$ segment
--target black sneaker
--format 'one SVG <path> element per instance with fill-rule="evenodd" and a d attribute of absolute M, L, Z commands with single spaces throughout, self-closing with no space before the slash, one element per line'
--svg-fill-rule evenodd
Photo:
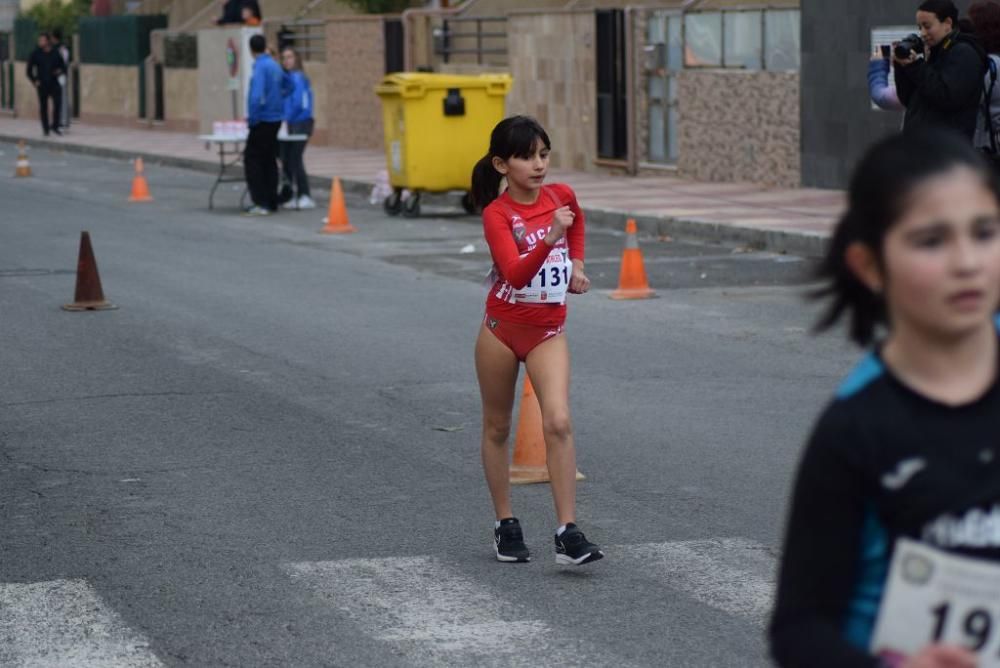
<path fill-rule="evenodd" d="M 530 561 L 530 553 L 524 542 L 521 528 L 516 518 L 501 519 L 500 527 L 495 529 L 494 534 L 496 557 L 499 562 L 518 562 L 522 563 Z"/>
<path fill-rule="evenodd" d="M 555 537 L 556 563 L 568 565 L 581 565 L 601 559 L 604 555 L 597 545 L 588 541 L 581 530 L 573 523 L 569 523 L 562 534 Z"/>

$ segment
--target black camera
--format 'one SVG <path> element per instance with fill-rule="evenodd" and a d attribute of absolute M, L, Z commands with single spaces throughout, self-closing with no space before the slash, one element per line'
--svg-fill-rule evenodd
<path fill-rule="evenodd" d="M 924 53 L 924 43 L 920 35 L 915 33 L 909 35 L 897 43 L 894 49 L 894 53 L 897 58 L 901 60 L 909 59 L 911 51 L 920 55 Z"/>

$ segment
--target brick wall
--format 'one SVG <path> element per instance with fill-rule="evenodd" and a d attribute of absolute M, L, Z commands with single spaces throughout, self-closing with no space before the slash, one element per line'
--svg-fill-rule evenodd
<path fill-rule="evenodd" d="M 332 145 L 344 148 L 380 149 L 384 146 L 383 137 L 381 103 L 373 90 L 385 74 L 383 18 L 377 17 L 348 17 L 332 19 L 327 23 L 326 42 L 327 47 L 326 76 L 327 89 L 325 107 L 328 141 Z"/>
<path fill-rule="evenodd" d="M 601 171 L 594 164 L 597 155 L 596 142 L 596 110 L 595 21 L 593 12 L 512 13 L 508 20 L 508 52 L 513 84 L 507 103 L 508 115 L 523 114 L 535 116 L 546 129 L 553 143 L 552 167 L 582 171 Z"/>

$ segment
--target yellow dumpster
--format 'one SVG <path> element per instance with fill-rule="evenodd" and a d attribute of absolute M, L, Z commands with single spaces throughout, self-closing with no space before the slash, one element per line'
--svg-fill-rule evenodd
<path fill-rule="evenodd" d="M 464 191 L 463 205 L 470 213 L 474 210 L 470 196 L 472 168 L 488 150 L 491 130 L 504 118 L 506 95 L 511 87 L 511 78 L 508 74 L 462 75 L 422 73 L 399 73 L 385 76 L 375 90 L 382 102 L 386 160 L 390 183 L 394 192 L 384 202 L 385 211 L 393 216 L 401 212 L 407 216 L 419 216 L 421 192 Z M 401 195 L 404 189 L 411 193 L 404 201 Z"/>

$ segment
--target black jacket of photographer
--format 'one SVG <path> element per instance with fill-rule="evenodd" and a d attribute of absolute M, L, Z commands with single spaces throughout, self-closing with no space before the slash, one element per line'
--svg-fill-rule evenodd
<path fill-rule="evenodd" d="M 987 64 L 985 51 L 973 37 L 956 31 L 930 50 L 929 59 L 920 59 L 905 67 L 897 66 L 896 83 L 898 97 L 905 107 L 904 131 L 932 128 L 949 128 L 957 131 L 972 140 L 980 104 Z"/>

